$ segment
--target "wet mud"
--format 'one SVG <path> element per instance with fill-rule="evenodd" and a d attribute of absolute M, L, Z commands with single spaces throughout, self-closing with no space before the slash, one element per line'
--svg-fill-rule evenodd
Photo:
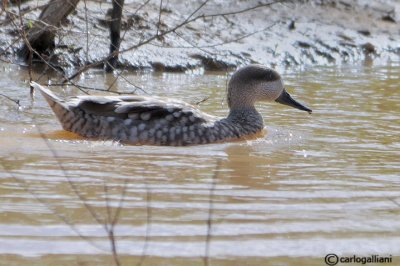
<path fill-rule="evenodd" d="M 399 34 L 400 2 L 393 0 L 380 1 L 376 0 L 334 0 L 292 1 L 267 5 L 253 1 L 237 1 L 233 4 L 228 1 L 212 0 L 202 6 L 200 1 L 182 1 L 173 0 L 164 2 L 160 12 L 160 2 L 151 1 L 144 5 L 141 1 L 125 1 L 122 23 L 122 38 L 119 68 L 132 69 L 151 69 L 157 71 L 170 71 L 181 72 L 192 69 L 201 68 L 205 70 L 223 70 L 251 63 L 258 63 L 274 66 L 290 67 L 308 65 L 325 65 L 380 61 L 385 62 L 398 61 L 400 53 Z M 64 70 L 71 69 L 102 60 L 107 57 L 109 49 L 108 13 L 112 3 L 95 1 L 81 1 L 77 9 L 62 25 L 56 39 L 56 51 L 47 59 L 56 67 Z M 16 26 L 18 22 L 8 19 L 6 13 L 2 12 L 0 19 L 0 52 L 3 58 L 15 60 L 17 50 L 22 43 Z M 39 16 L 40 7 L 48 1 L 25 1 L 21 6 L 24 22 L 28 24 Z M 18 7 L 10 5 L 7 10 L 18 14 Z"/>

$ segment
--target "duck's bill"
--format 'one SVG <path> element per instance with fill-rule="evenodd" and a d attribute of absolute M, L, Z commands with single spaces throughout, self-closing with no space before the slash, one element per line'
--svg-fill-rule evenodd
<path fill-rule="evenodd" d="M 300 110 L 307 111 L 310 115 L 312 112 L 312 110 L 300 103 L 293 99 L 288 92 L 284 89 L 280 96 L 275 100 L 277 102 L 286 105 L 296 108 Z"/>

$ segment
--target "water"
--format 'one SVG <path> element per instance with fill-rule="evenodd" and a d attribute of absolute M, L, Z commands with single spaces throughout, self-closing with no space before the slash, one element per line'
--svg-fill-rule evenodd
<path fill-rule="evenodd" d="M 0 74 L 1 93 L 20 101 L 20 106 L 0 96 L 0 265 L 110 265 L 114 264 L 108 233 L 111 223 L 115 222 L 114 233 L 121 265 L 203 265 L 207 252 L 212 265 L 324 265 L 324 257 L 329 253 L 345 256 L 392 255 L 394 265 L 400 263 L 400 181 L 399 103 L 400 65 L 371 66 L 316 67 L 282 72 L 288 91 L 297 99 L 308 104 L 314 111 L 312 115 L 274 103 L 257 105 L 265 120 L 267 135 L 258 140 L 190 147 L 167 147 L 125 146 L 111 142 L 83 140 L 63 131 L 41 95 L 30 97 L 26 71 L 15 66 L 2 64 Z M 147 93 L 179 98 L 194 103 L 208 97 L 200 106 L 202 110 L 222 116 L 227 114 L 225 101 L 226 73 L 158 74 L 145 73 L 125 74 L 126 79 L 119 79 L 111 90 L 131 92 L 133 88 L 127 81 L 143 88 Z M 115 76 L 94 71 L 78 80 L 80 84 L 104 88 L 113 83 Z M 65 89 L 52 88 L 61 96 L 83 94 L 70 86 Z"/>

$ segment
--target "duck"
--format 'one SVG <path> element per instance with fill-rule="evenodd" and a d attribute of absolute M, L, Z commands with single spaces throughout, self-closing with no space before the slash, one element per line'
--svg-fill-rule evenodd
<path fill-rule="evenodd" d="M 61 124 L 64 130 L 73 132 L 85 138 L 105 140 L 112 140 L 127 144 L 142 145 L 183 146 L 227 142 L 244 139 L 249 136 L 255 135 L 263 131 L 264 125 L 262 116 L 255 108 L 255 102 L 275 102 L 296 108 L 311 114 L 312 110 L 292 98 L 285 88 L 281 77 L 277 71 L 262 65 L 251 64 L 240 68 L 232 75 L 228 84 L 227 95 L 227 102 L 229 109 L 228 117 L 223 118 L 207 114 L 201 111 L 196 107 L 183 101 L 170 98 L 130 95 L 108 96 L 98 96 L 88 95 L 72 97 L 64 100 L 55 95 L 52 91 L 35 82 L 31 82 L 31 86 L 42 94 Z"/>

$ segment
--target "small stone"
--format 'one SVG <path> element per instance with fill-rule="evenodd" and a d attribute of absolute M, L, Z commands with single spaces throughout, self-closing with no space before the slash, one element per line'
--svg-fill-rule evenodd
<path fill-rule="evenodd" d="M 151 63 L 151 65 L 155 71 L 161 71 L 159 72 L 165 71 L 165 64 L 164 64 L 160 62 L 155 62 Z"/>
<path fill-rule="evenodd" d="M 369 43 L 366 43 L 362 45 L 361 44 L 361 48 L 363 49 L 364 54 L 367 54 L 376 53 L 376 49 L 374 45 L 368 42 Z"/>
<path fill-rule="evenodd" d="M 357 32 L 365 36 L 370 36 L 371 34 L 371 32 L 370 31 L 366 29 L 361 29 L 363 30 L 358 30 Z"/>
<path fill-rule="evenodd" d="M 297 45 L 302 48 L 306 48 L 307 49 L 311 47 L 311 44 L 307 43 L 308 42 L 297 41 Z"/>
<path fill-rule="evenodd" d="M 295 23 L 294 19 L 293 21 L 292 19 L 288 27 L 289 30 L 294 30 L 296 28 Z"/>
<path fill-rule="evenodd" d="M 381 18 L 382 20 L 387 22 L 396 23 L 396 20 L 390 15 L 386 15 Z"/>

